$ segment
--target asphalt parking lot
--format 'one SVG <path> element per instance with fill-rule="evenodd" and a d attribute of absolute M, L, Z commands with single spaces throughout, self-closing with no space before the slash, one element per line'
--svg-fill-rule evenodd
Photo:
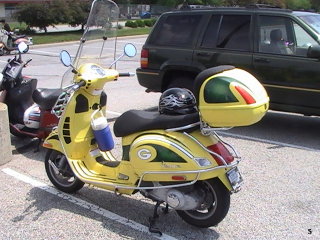
<path fill-rule="evenodd" d="M 118 196 L 111 192 L 101 190 L 87 185 L 76 194 L 69 195 L 57 191 L 48 180 L 44 168 L 45 149 L 41 147 L 39 152 L 34 152 L 36 144 L 27 139 L 22 140 L 12 136 L 11 141 L 12 161 L 0 167 L 0 239 L 162 239 L 200 240 L 215 239 L 320 239 L 320 183 L 319 179 L 320 159 L 320 117 L 305 117 L 298 115 L 270 111 L 261 122 L 252 126 L 232 129 L 225 132 L 220 132 L 224 139 L 229 142 L 238 150 L 243 159 L 240 166 L 245 182 L 241 191 L 232 195 L 230 211 L 227 216 L 218 226 L 207 229 L 196 228 L 184 223 L 172 209 L 167 215 L 161 214 L 156 226 L 164 233 L 162 237 L 148 232 L 148 217 L 152 215 L 154 203 L 138 194 L 131 196 Z M 135 77 L 112 83 L 107 88 L 109 112 L 112 119 L 130 108 L 141 109 L 155 108 L 160 94 L 152 93 L 148 94 L 139 86 Z M 25 71 L 28 75 L 38 77 L 40 86 L 57 86 L 55 80 L 60 78 L 65 70 L 55 57 L 47 57 L 52 54 L 57 56 L 60 49 L 67 48 L 72 54 L 77 44 L 64 46 L 48 46 L 31 50 L 28 55 L 34 59 Z M 137 56 L 134 60 L 120 62 L 119 68 L 134 71 L 139 64 Z M 123 42 L 133 42 L 139 50 L 145 38 L 124 39 Z M 116 148 L 112 151 L 115 156 L 121 156 L 120 139 L 116 139 Z M 4 63 L 6 58 L 2 57 L 0 61 Z M 46 52 L 46 56 L 40 54 Z"/>

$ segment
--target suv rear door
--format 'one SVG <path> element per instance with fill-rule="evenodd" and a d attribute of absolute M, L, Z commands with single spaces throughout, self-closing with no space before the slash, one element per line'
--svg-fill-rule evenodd
<path fill-rule="evenodd" d="M 281 110 L 300 112 L 305 113 L 306 108 L 320 108 L 320 64 L 318 60 L 307 58 L 307 50 L 310 45 L 318 45 L 317 41 L 307 32 L 299 22 L 289 16 L 277 16 L 274 14 L 270 15 L 261 13 L 257 15 L 257 20 L 256 36 L 257 42 L 253 60 L 254 73 L 266 88 L 272 103 L 271 108 Z M 309 113 L 316 110 L 308 109 Z"/>
<path fill-rule="evenodd" d="M 204 31 L 197 44 L 197 49 L 195 50 L 193 58 L 194 64 L 200 65 L 202 69 L 221 65 L 233 65 L 249 71 L 252 66 L 252 52 L 253 46 L 252 35 L 252 15 L 249 13 L 224 13 L 214 12 L 210 18 Z"/>

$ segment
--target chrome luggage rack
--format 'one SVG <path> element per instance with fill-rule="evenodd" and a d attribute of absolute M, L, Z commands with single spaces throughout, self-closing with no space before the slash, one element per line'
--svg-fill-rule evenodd
<path fill-rule="evenodd" d="M 225 128 L 214 128 L 210 126 L 206 123 L 201 120 L 195 123 L 184 126 L 183 126 L 176 128 L 166 129 L 167 132 L 182 131 L 188 129 L 193 128 L 199 125 L 202 134 L 206 136 L 213 135 L 221 142 L 228 147 L 228 149 L 232 151 L 232 154 L 235 159 L 238 159 L 238 162 L 240 162 L 241 158 L 235 149 L 232 145 L 226 142 L 218 135 L 216 131 L 225 131 L 230 129 L 233 127 Z M 227 168 L 228 165 L 222 156 L 210 150 L 202 144 L 195 138 L 193 137 L 189 134 L 185 132 L 183 132 L 183 133 L 194 141 L 199 145 L 205 150 L 211 154 L 219 158 L 224 164 Z M 201 119 L 201 115 L 200 118 Z"/>

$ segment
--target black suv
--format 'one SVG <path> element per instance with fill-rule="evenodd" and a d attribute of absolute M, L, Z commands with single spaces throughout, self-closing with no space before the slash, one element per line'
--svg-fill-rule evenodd
<path fill-rule="evenodd" d="M 267 90 L 271 100 L 270 109 L 301 113 L 307 115 L 320 115 L 320 14 L 268 7 L 250 6 L 251 7 L 217 8 L 177 11 L 165 13 L 159 18 L 142 49 L 141 56 L 141 67 L 137 69 L 137 74 L 140 85 L 146 87 L 148 91 L 162 92 L 170 87 L 184 87 L 192 89 L 195 76 L 204 69 L 220 65 L 233 65 L 248 71 L 259 79 Z"/>

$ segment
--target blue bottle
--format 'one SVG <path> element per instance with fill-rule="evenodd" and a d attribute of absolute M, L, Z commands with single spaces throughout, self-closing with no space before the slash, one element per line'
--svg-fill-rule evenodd
<path fill-rule="evenodd" d="M 113 149 L 114 147 L 114 142 L 111 131 L 106 118 L 104 117 L 101 117 L 94 119 L 91 121 L 91 125 L 94 135 L 94 136 L 97 142 L 98 146 L 101 151 L 109 151 Z"/>

